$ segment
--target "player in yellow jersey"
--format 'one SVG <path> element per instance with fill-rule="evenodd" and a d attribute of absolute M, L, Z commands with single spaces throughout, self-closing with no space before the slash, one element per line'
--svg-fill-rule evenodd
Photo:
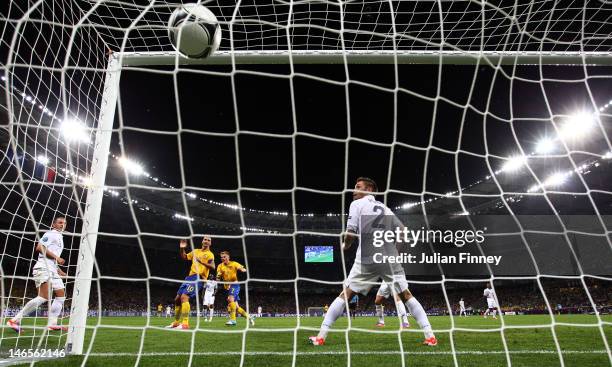
<path fill-rule="evenodd" d="M 202 245 L 201 249 L 195 249 L 187 254 L 186 249 L 188 244 L 186 240 L 180 240 L 179 254 L 182 259 L 192 262 L 189 274 L 179 289 L 175 298 L 175 321 L 166 328 L 174 328 L 189 329 L 190 298 L 196 297 L 201 290 L 203 283 L 208 277 L 210 271 L 215 269 L 214 254 L 210 251 L 211 241 L 211 236 L 204 236 L 201 243 Z"/>
<path fill-rule="evenodd" d="M 246 318 L 254 325 L 254 319 L 242 308 L 238 305 L 240 289 L 240 284 L 236 283 L 231 284 L 227 283 L 223 285 L 225 290 L 227 290 L 227 299 L 228 305 L 227 309 L 231 319 L 224 325 L 229 326 L 236 326 L 236 312 L 237 312 Z M 217 280 L 225 282 L 238 282 L 237 271 L 243 272 L 243 273 L 247 271 L 245 267 L 237 262 L 230 260 L 230 255 L 228 251 L 220 252 L 221 262 L 217 268 Z"/>

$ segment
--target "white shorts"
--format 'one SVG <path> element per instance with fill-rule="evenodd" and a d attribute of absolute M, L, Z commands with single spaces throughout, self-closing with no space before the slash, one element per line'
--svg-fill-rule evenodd
<path fill-rule="evenodd" d="M 63 281 L 60 277 L 57 271 L 53 271 L 43 267 L 39 268 L 34 268 L 32 273 L 35 284 L 38 289 L 41 285 L 45 283 L 50 282 L 51 286 L 53 290 L 61 289 L 65 288 Z"/>
<path fill-rule="evenodd" d="M 348 288 L 357 293 L 364 295 L 366 295 L 373 286 L 380 283 L 380 278 L 385 283 L 390 284 L 394 284 L 396 293 L 401 293 L 408 288 L 408 286 L 403 269 L 399 266 L 394 267 L 392 271 L 381 267 L 381 264 L 366 264 L 354 263 L 352 268 L 344 284 Z"/>
<path fill-rule="evenodd" d="M 215 297 L 214 293 L 205 292 L 203 304 L 206 305 L 214 305 Z"/>
<path fill-rule="evenodd" d="M 460 308 L 460 312 L 464 312 L 467 310 L 464 308 Z"/>
<path fill-rule="evenodd" d="M 489 308 L 497 308 L 496 303 L 494 299 L 487 298 L 488 309 Z"/>

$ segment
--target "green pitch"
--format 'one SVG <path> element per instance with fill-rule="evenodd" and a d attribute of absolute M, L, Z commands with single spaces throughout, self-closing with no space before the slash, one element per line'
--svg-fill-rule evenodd
<path fill-rule="evenodd" d="M 292 329 L 297 326 L 296 318 L 258 318 L 256 326 L 244 334 L 245 320 L 239 317 L 237 328 L 224 327 L 225 318 L 215 318 L 212 324 L 201 322 L 195 332 L 162 329 L 171 319 L 152 317 L 149 321 L 149 327 L 143 329 L 147 322 L 146 318 L 110 317 L 90 320 L 90 326 L 99 324 L 94 337 L 92 328 L 87 336 L 86 349 L 91 344 L 91 351 L 86 366 L 134 366 L 140 353 L 139 366 L 186 366 L 190 361 L 192 366 L 239 366 L 242 360 L 244 366 L 291 366 L 294 357 L 296 366 L 346 366 L 350 357 L 350 366 L 401 366 L 403 354 L 405 366 L 455 366 L 455 359 L 459 366 L 475 366 L 479 367 L 507 365 L 508 361 L 514 366 L 560 366 L 560 361 L 554 339 L 559 341 L 565 366 L 610 366 L 610 358 L 595 317 L 584 315 L 556 316 L 555 321 L 563 324 L 550 329 L 551 320 L 549 316 L 505 316 L 505 326 L 521 326 L 504 330 L 503 334 L 509 354 L 505 353 L 504 342 L 500 331 L 501 321 L 472 316 L 466 318 L 430 317 L 439 342 L 437 347 L 420 346 L 422 335 L 414 321 L 410 330 L 399 333 L 397 318 L 386 317 L 387 327 L 383 330 L 374 328 L 375 318 L 359 317 L 351 321 L 354 330 L 345 333 L 349 321 L 343 316 L 337 323 L 335 332 L 330 333 L 325 346 L 313 347 L 307 343 L 307 336 L 315 334 L 322 318 L 302 318 L 297 333 Z M 40 366 L 80 366 L 84 356 L 70 356 L 65 358 L 36 363 Z M 17 341 L 12 330 L 5 327 L 2 331 L 1 352 L 5 358 L 9 349 L 14 348 Z M 20 348 L 32 348 L 33 329 L 26 329 L 18 341 Z M 604 316 L 603 332 L 608 344 L 612 345 L 612 316 Z M 65 337 L 54 335 L 47 340 L 46 349 L 64 345 Z M 459 329 L 452 332 L 453 356 L 450 334 L 451 322 Z M 192 328 L 196 326 L 196 320 L 192 318 Z M 241 354 L 244 339 L 245 353 Z M 296 353 L 294 354 L 294 337 L 296 342 Z"/>
<path fill-rule="evenodd" d="M 305 262 L 309 263 L 324 262 L 332 262 L 334 261 L 333 256 L 333 252 L 331 251 L 326 251 L 310 257 L 305 259 Z"/>

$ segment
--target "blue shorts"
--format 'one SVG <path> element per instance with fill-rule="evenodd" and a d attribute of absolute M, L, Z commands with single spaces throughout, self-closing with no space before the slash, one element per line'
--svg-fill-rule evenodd
<path fill-rule="evenodd" d="M 238 301 L 240 300 L 239 296 L 240 290 L 240 284 L 232 284 L 228 290 L 228 296 L 232 296 L 234 297 L 234 301 Z"/>
<path fill-rule="evenodd" d="M 181 285 L 176 295 L 180 295 L 184 294 L 192 298 L 196 296 L 198 292 L 200 292 L 203 286 L 203 282 L 199 281 L 199 276 L 196 274 L 185 277 L 186 282 Z M 196 282 L 198 283 L 193 283 Z"/>

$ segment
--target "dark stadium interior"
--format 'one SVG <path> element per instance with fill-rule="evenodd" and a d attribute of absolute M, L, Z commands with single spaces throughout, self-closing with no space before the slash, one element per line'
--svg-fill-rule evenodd
<path fill-rule="evenodd" d="M 605 152 L 612 127 L 608 118 L 602 118 L 602 131 L 569 147 L 573 154 L 529 159 L 530 168 L 541 181 L 549 172 L 587 164 L 591 165 L 584 184 L 576 178 L 546 196 L 525 194 L 535 182 L 532 173 L 496 176 L 497 182 L 482 179 L 503 163 L 500 158 L 531 151 L 537 139 L 554 130 L 549 115 L 569 114 L 576 108 L 592 109 L 607 102 L 612 94 L 612 86 L 607 80 L 594 78 L 584 81 L 584 69 L 573 67 L 497 69 L 487 66 L 399 66 L 397 85 L 410 91 L 393 93 L 395 69 L 391 66 L 349 65 L 350 84 L 343 84 L 347 77 L 342 66 L 268 66 L 236 65 L 237 70 L 222 66 L 189 67 L 174 75 L 167 69 L 124 71 L 111 153 L 136 158 L 152 177 L 127 175 L 115 159 L 111 159 L 105 184 L 119 194 L 104 193 L 94 275 L 101 280 L 102 309 L 145 308 L 148 293 L 151 304 L 170 302 L 189 265 L 178 258 L 178 238 L 191 237 L 195 247 L 203 234 L 213 234 L 213 251 L 228 250 L 249 269 L 249 304 L 278 312 L 295 312 L 295 278 L 299 288 L 299 307 L 319 306 L 339 291 L 343 276 L 339 243 L 355 177 L 372 176 L 387 193 L 378 197 L 393 208 L 421 200 L 426 203 L 396 210 L 401 214 L 448 214 L 466 210 L 473 214 L 599 215 L 610 231 L 612 160 L 598 159 Z M 59 176 L 54 187 L 32 179 L 34 167 L 31 158 L 23 162 L 27 196 L 33 203 L 31 217 L 17 186 L 8 184 L 17 178 L 6 128 L 0 132 L 2 185 L 2 228 L 16 231 L 0 231 L 5 289 L 19 290 L 17 277 L 28 276 L 35 236 L 32 215 L 42 231 L 56 213 L 67 213 L 69 225 L 65 237 L 69 272 L 75 268 L 81 224 L 75 198 L 85 195 L 83 188 Z M 541 278 L 550 302 L 589 312 L 590 302 L 580 281 Z M 508 297 L 504 307 L 544 309 L 541 291 L 535 282 L 502 280 L 500 297 Z M 446 283 L 449 300 L 455 303 L 459 294 L 478 309 L 483 282 L 458 284 Z M 413 289 L 429 308 L 447 312 L 440 286 L 413 283 Z M 334 245 L 334 262 L 329 264 L 307 264 L 303 260 L 305 245 Z M 586 276 L 585 283 L 599 308 L 610 308 L 609 282 Z M 18 133 L 29 157 L 35 157 L 42 148 L 31 143 L 38 139 L 25 129 Z M 11 99 L 23 116 L 34 121 L 46 117 L 25 103 Z M 529 83 L 499 75 L 500 71 L 530 80 L 559 78 L 569 82 Z M 13 84 L 28 91 L 16 68 Z M 605 276 L 612 274 L 609 264 L 598 273 L 586 274 Z M 346 253 L 346 267 L 351 267 L 355 250 Z M 175 218 L 175 213 L 188 213 L 193 222 Z M 589 76 L 602 72 L 603 66 L 588 68 Z M 603 260 L 611 255 L 603 236 Z M 334 84 L 319 81 L 312 76 L 338 81 Z M 446 197 L 461 187 L 461 197 Z M 96 290 L 92 290 L 91 305 L 97 302 Z M 336 284 L 310 282 L 303 279 L 330 281 Z M 418 276 L 413 281 L 440 280 Z M 4 110 L 0 126 L 8 125 Z M 180 113 L 175 105 L 175 81 Z M 572 275 L 579 275 L 581 270 L 574 266 Z M 369 297 L 361 304 L 372 307 Z M 375 89 L 370 83 L 390 90 Z M 253 210 L 236 210 L 233 205 Z M 58 157 L 57 168 L 65 162 Z"/>

